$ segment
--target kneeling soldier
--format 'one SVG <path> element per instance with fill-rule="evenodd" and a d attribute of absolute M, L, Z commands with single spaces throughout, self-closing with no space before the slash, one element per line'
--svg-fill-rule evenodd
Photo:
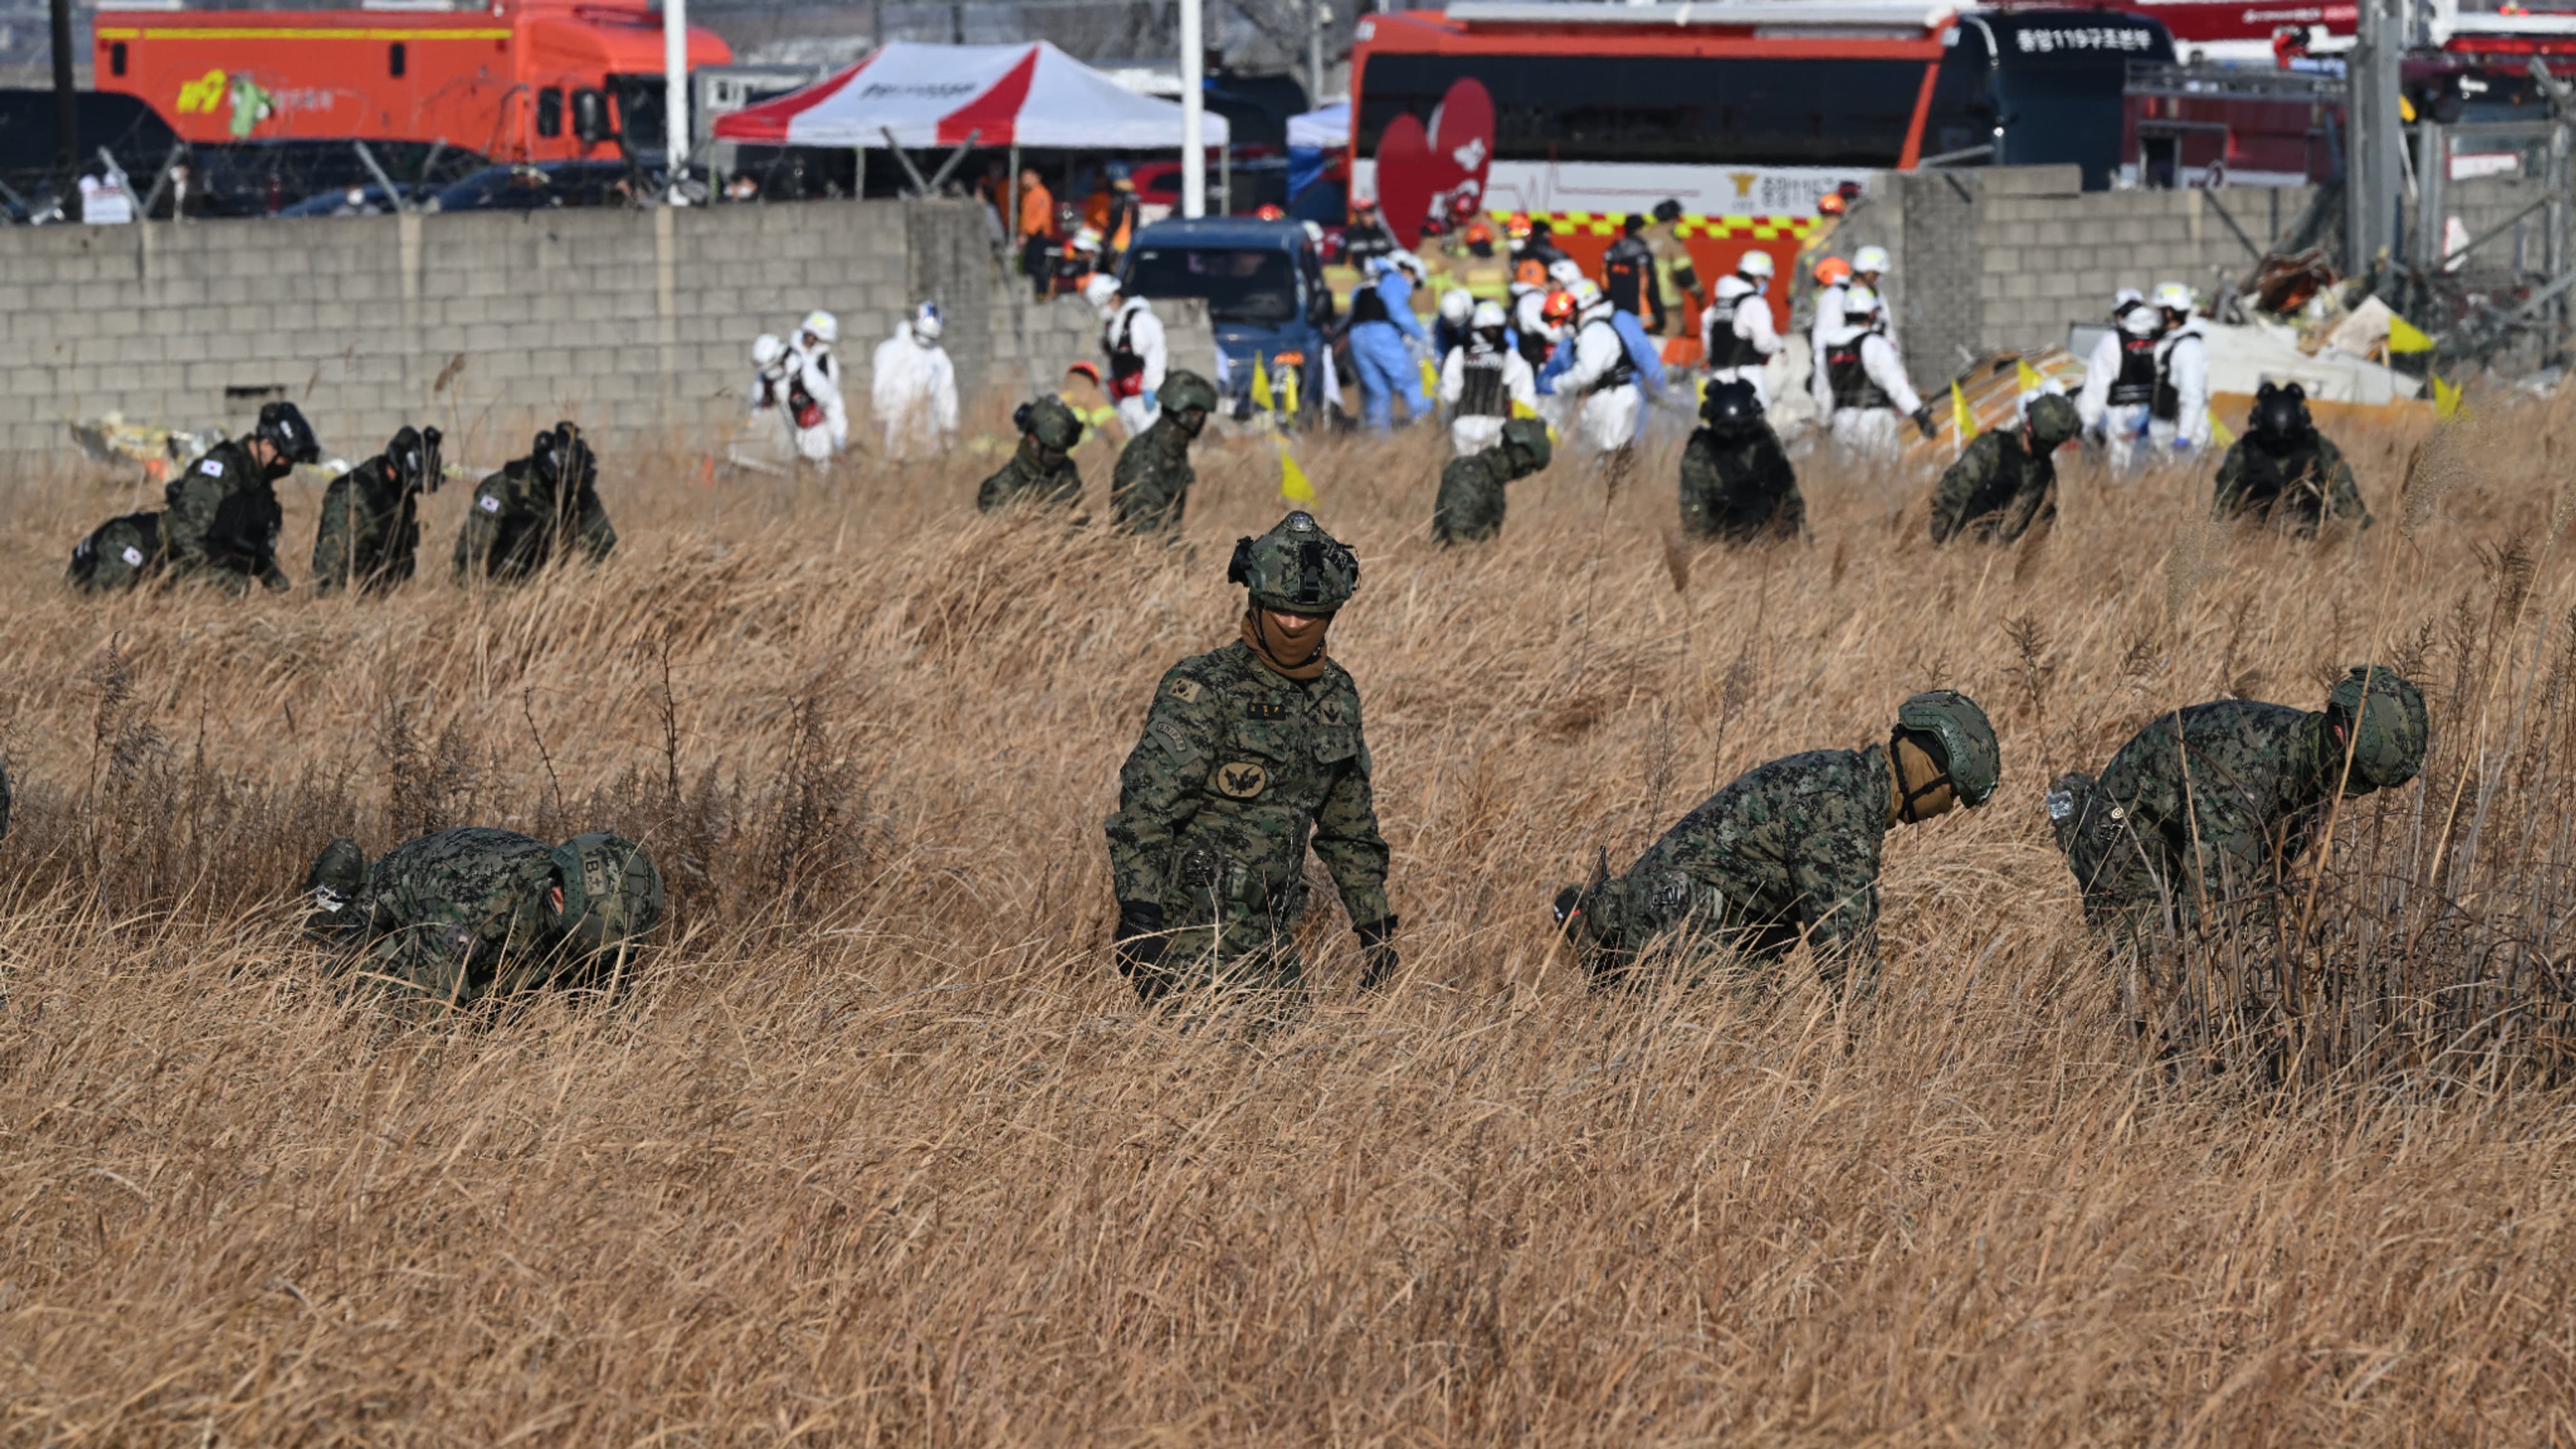
<path fill-rule="evenodd" d="M 1935 544 L 1947 543 L 1964 532 L 1981 542 L 2006 543 L 2018 540 L 2033 526 L 2053 521 L 2056 511 L 2053 453 L 2081 430 L 2076 407 L 2063 396 L 2047 392 L 2031 400 L 2021 428 L 1989 432 L 1976 438 L 1937 483 L 1931 502 L 1930 533 Z"/>
<path fill-rule="evenodd" d="M 385 452 L 356 466 L 330 484 L 324 496 L 313 556 L 315 590 L 326 595 L 348 585 L 372 592 L 409 580 L 415 574 L 418 539 L 417 500 L 423 491 L 435 492 L 440 482 L 440 429 L 417 430 L 406 426 L 388 444 Z"/>
<path fill-rule="evenodd" d="M 1013 420 L 1022 437 L 1016 451 L 998 472 L 984 480 L 977 493 L 978 510 L 989 513 L 1021 501 L 1071 505 L 1079 502 L 1083 480 L 1069 452 L 1081 441 L 1084 426 L 1070 407 L 1056 397 L 1043 396 L 1021 406 Z"/>
<path fill-rule="evenodd" d="M 2230 446 L 2215 477 L 2213 515 L 2220 520 L 2246 518 L 2279 525 L 2297 536 L 2312 536 L 2324 519 L 2352 519 L 2365 529 L 2374 521 L 2360 496 L 2351 467 L 2334 444 L 2316 429 L 2301 385 L 2263 383 L 2252 409 L 2247 435 Z"/>
<path fill-rule="evenodd" d="M 1751 381 L 1734 379 L 1710 383 L 1701 405 L 1702 427 L 1691 433 L 1680 462 L 1680 512 L 1684 530 L 1700 538 L 1750 544 L 1765 538 L 1797 539 L 1804 533 L 1804 505 L 1794 470 L 1777 435 L 1765 416 L 1760 394 Z"/>
<path fill-rule="evenodd" d="M 1499 535 L 1505 513 L 1507 484 L 1547 468 L 1553 451 L 1545 423 L 1535 418 L 1512 418 L 1502 424 L 1498 442 L 1491 448 L 1449 461 L 1442 471 L 1436 496 L 1433 535 L 1438 542 L 1485 541 Z"/>

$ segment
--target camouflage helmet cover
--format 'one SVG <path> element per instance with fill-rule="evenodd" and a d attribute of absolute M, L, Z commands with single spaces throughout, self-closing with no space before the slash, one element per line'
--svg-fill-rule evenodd
<path fill-rule="evenodd" d="M 2327 715 L 2353 724 L 2350 752 L 2353 775 L 2373 788 L 2393 788 L 2411 781 L 2421 769 L 2429 745 L 2429 719 L 2421 691 L 2397 672 L 2382 666 L 2355 666 L 2329 695 Z M 2332 763 L 2340 771 L 2340 758 Z"/>
<path fill-rule="evenodd" d="M 579 835 L 550 852 L 565 896 L 560 919 L 563 931 L 592 952 L 611 950 L 647 935 L 660 920 L 665 902 L 664 882 L 644 848 L 616 834 L 596 832 Z"/>
<path fill-rule="evenodd" d="M 1311 515 L 1301 510 L 1292 512 L 1261 538 L 1239 538 L 1229 565 L 1228 582 L 1246 585 L 1253 603 L 1260 607 L 1307 615 L 1330 615 L 1346 604 L 1356 591 L 1361 570 L 1352 551 L 1326 533 Z"/>
<path fill-rule="evenodd" d="M 1081 439 L 1084 425 L 1071 408 L 1058 397 L 1042 396 L 1023 406 L 1014 420 L 1019 430 L 1042 446 L 1060 453 L 1070 451 Z"/>
<path fill-rule="evenodd" d="M 1984 711 L 1971 698 L 1952 690 L 1936 690 L 1915 695 L 1900 706 L 1896 719 L 1899 729 L 1933 737 L 1941 745 L 1945 772 L 1961 804 L 1974 808 L 1990 798 L 2000 779 L 2000 755 L 1997 737 Z"/>
<path fill-rule="evenodd" d="M 1175 369 L 1168 372 L 1157 396 L 1158 405 L 1165 410 L 1188 410 L 1213 411 L 1218 403 L 1218 395 L 1212 384 L 1195 372 L 1184 369 Z"/>
<path fill-rule="evenodd" d="M 2027 409 L 2027 420 L 2034 440 L 2044 449 L 2053 449 L 2076 437 L 2082 427 L 2074 404 L 2060 394 L 2044 393 L 2031 401 Z"/>
<path fill-rule="evenodd" d="M 1526 464 L 1525 472 L 1538 472 L 1548 467 L 1552 457 L 1552 443 L 1545 421 L 1532 417 L 1519 417 L 1506 420 L 1501 431 L 1501 444 L 1508 452 L 1519 455 L 1520 461 Z"/>

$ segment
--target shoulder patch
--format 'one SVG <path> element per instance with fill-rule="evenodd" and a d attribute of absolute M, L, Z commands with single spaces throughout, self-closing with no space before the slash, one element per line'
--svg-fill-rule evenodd
<path fill-rule="evenodd" d="M 128 566 L 138 568 L 144 564 L 146 558 L 140 549 L 129 545 L 123 548 L 121 557 Z"/>
<path fill-rule="evenodd" d="M 1232 799 L 1246 800 L 1258 797 L 1267 784 L 1266 769 L 1261 765 L 1247 760 L 1222 764 L 1216 772 L 1215 782 L 1219 793 Z"/>
<path fill-rule="evenodd" d="M 478 497 L 477 506 L 484 512 L 497 514 L 500 510 L 501 504 L 498 495 L 487 493 Z"/>
<path fill-rule="evenodd" d="M 1203 686 L 1195 680 L 1183 677 L 1174 679 L 1168 687 L 1167 694 L 1185 703 L 1195 703 L 1203 694 Z"/>
<path fill-rule="evenodd" d="M 1330 725 L 1337 725 L 1344 722 L 1346 712 L 1341 700 L 1334 698 L 1328 698 L 1319 706 L 1319 713 L 1323 722 Z"/>
<path fill-rule="evenodd" d="M 225 471 L 225 466 L 221 460 L 209 457 L 201 461 L 198 469 L 207 476 L 216 477 L 222 477 Z"/>

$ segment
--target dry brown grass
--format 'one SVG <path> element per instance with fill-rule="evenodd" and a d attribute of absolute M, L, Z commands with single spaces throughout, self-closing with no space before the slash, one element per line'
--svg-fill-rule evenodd
<path fill-rule="evenodd" d="M 2055 536 L 2014 551 L 1927 548 L 1918 489 L 1810 468 L 1814 545 L 1734 555 L 1673 545 L 1669 447 L 1614 506 L 1569 468 L 1520 485 L 1501 545 L 1446 555 L 1424 542 L 1436 441 L 1312 445 L 1303 457 L 1367 572 L 1334 642 L 1365 690 L 1408 971 L 1393 993 L 1360 1000 L 1346 925 L 1328 905 L 1310 933 L 1314 1010 L 1281 1033 L 1185 1032 L 1140 1015 L 1104 960 L 1110 910 L 1099 825 L 1151 681 L 1174 659 L 1232 635 L 1225 548 L 1277 514 L 1260 448 L 1213 452 L 1180 549 L 971 514 L 966 465 L 810 487 L 701 484 L 676 460 L 609 482 L 625 549 L 611 567 L 489 597 L 443 584 L 458 495 L 431 508 L 438 581 L 389 600 L 69 598 L 53 582 L 71 542 L 129 489 L 71 474 L 0 486 L 0 745 L 23 783 L 19 828 L 0 856 L 0 1423 L 25 1443 L 2534 1443 L 2576 1439 L 2576 1132 L 2546 1037 L 2566 901 L 2576 578 L 2547 536 L 2561 490 L 2540 444 L 2571 424 L 2525 410 L 2430 451 L 2408 504 L 2395 497 L 2409 439 L 2351 439 L 2380 528 L 2309 547 L 2203 530 L 2204 481 L 2075 478 Z M 2152 712 L 2233 690 L 2312 706 L 2347 663 L 2399 658 L 2432 692 L 2440 746 L 2427 780 L 2343 817 L 2312 938 L 2279 957 L 2347 973 L 2342 1035 L 2300 1027 L 2295 1068 L 2208 1072 L 2140 1060 L 2088 943 L 2038 801 L 2056 769 L 2094 767 Z M 1781 752 L 1879 738 L 1896 700 L 1934 683 L 1969 688 L 2005 732 L 2006 784 L 1989 808 L 1892 838 L 1883 999 L 1848 1023 L 1799 974 L 1775 997 L 1593 997 L 1548 946 L 1546 900 L 1603 846 L 1622 861 L 1718 782 Z M 562 834 L 611 823 L 646 837 L 675 886 L 675 920 L 634 991 L 422 1030 L 366 1019 L 293 941 L 282 900 L 324 838 L 470 821 Z M 2428 1002 L 2453 989 L 2503 1004 L 2465 1027 Z M 294 496 L 289 535 L 306 547 L 315 499 Z M 2501 984 L 2462 961 L 2520 962 Z"/>

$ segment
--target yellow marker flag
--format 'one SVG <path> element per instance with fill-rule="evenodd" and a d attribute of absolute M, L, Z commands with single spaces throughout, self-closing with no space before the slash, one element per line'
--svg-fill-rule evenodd
<path fill-rule="evenodd" d="M 1253 373 L 1249 391 L 1250 399 L 1254 405 L 1264 411 L 1273 411 L 1274 401 L 1270 377 L 1260 356 L 1256 353 L 1254 357 Z"/>
<path fill-rule="evenodd" d="M 1421 361 L 1420 368 L 1426 396 L 1437 398 L 1441 379 L 1439 367 L 1427 358 Z"/>
<path fill-rule="evenodd" d="M 2453 420 L 2462 414 L 2461 398 L 2462 390 L 2458 384 L 2449 382 L 2437 375 L 2431 376 L 2435 416 L 2442 420 Z"/>
<path fill-rule="evenodd" d="M 1963 447 L 1978 435 L 1973 415 L 1959 384 L 1955 379 L 1951 385 L 1953 408 L 1953 420 L 1957 444 Z"/>
<path fill-rule="evenodd" d="M 1279 375 L 1283 392 L 1284 412 L 1293 419 L 1299 413 L 1299 386 L 1300 370 L 1295 367 L 1285 367 Z"/>
<path fill-rule="evenodd" d="M 1282 477 L 1279 491 L 1281 498 L 1288 502 L 1311 507 L 1317 502 L 1317 496 L 1311 484 L 1292 455 L 1283 444 L 1281 448 Z"/>
<path fill-rule="evenodd" d="M 1515 399 L 1510 405 L 1510 415 L 1515 418 L 1533 418 L 1541 416 L 1536 409 L 1527 403 Z"/>
<path fill-rule="evenodd" d="M 2208 415 L 2212 438 L 2215 444 L 2221 447 L 2232 447 L 2236 440 L 2235 435 L 2224 425 L 2213 408 Z"/>
<path fill-rule="evenodd" d="M 2431 336 L 2400 317 L 2391 316 L 2388 347 L 2390 352 L 2400 354 L 2434 351 L 2436 344 Z"/>
<path fill-rule="evenodd" d="M 2030 393 L 2044 390 L 2047 384 L 2046 378 L 2026 361 L 2016 360 L 2018 389 L 2023 393 Z"/>

